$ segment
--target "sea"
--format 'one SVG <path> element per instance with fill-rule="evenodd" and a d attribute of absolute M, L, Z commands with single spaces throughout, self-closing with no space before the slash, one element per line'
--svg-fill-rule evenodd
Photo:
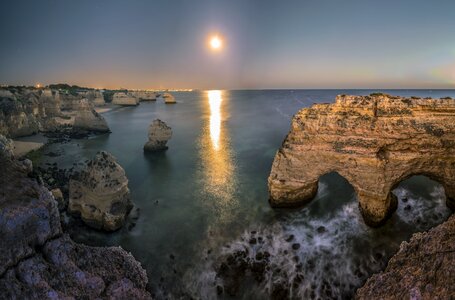
<path fill-rule="evenodd" d="M 267 180 L 274 157 L 289 130 L 292 117 L 301 109 L 316 103 L 331 103 L 338 94 L 367 95 L 376 91 L 403 96 L 440 97 L 455 96 L 455 90 L 214 90 L 212 91 L 173 92 L 178 104 L 166 105 L 161 98 L 154 102 L 141 102 L 139 106 L 116 108 L 103 114 L 109 125 L 111 133 L 68 142 L 47 144 L 42 150 L 44 154 L 40 164 L 57 163 L 59 168 L 69 168 L 92 157 L 99 151 L 104 150 L 113 154 L 126 172 L 134 206 L 134 218 L 129 225 L 111 234 L 87 228 L 69 231 L 74 240 L 91 246 L 119 246 L 132 253 L 146 270 L 149 278 L 149 287 L 156 299 L 263 299 L 276 298 L 273 291 L 278 283 L 287 288 L 287 297 L 299 299 L 352 298 L 357 288 L 363 285 L 367 278 L 385 268 L 388 260 L 399 248 L 400 243 L 409 239 L 413 233 L 427 230 L 446 220 L 451 213 L 445 204 L 444 188 L 439 184 L 423 176 L 415 176 L 402 182 L 394 191 L 399 200 L 398 209 L 383 227 L 372 229 L 363 224 L 353 187 L 337 173 L 330 173 L 320 177 L 318 194 L 308 205 L 295 209 L 273 209 L 269 206 Z M 258 252 L 270 254 L 264 278 L 258 282 L 248 271 L 238 275 L 239 285 L 233 296 L 222 290 L 223 280 L 217 273 L 224 258 L 241 250 L 254 260 Z M 149 124 L 159 118 L 172 128 L 172 137 L 168 143 L 169 150 L 159 153 L 143 153 L 143 146 L 147 140 Z M 251 243 L 253 237 L 259 242 Z"/>

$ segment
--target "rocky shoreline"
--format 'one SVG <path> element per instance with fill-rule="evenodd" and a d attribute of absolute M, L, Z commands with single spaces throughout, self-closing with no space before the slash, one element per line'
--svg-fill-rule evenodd
<path fill-rule="evenodd" d="M 128 181 L 122 169 L 117 167 L 114 159 L 108 153 L 99 153 L 93 161 L 75 162 L 70 169 L 61 169 L 55 164 L 34 167 L 28 159 L 17 160 L 12 153 L 10 141 L 0 134 L 0 185 L 2 189 L 0 196 L 0 231 L 6 242 L 0 245 L 0 290 L 6 298 L 61 298 L 65 297 L 90 298 L 151 299 L 146 272 L 134 257 L 119 247 L 91 247 L 76 243 L 70 239 L 70 232 L 87 225 L 100 229 L 115 230 L 125 225 L 125 219 L 132 207 L 129 197 Z M 455 296 L 452 284 L 455 259 L 454 251 L 455 215 L 449 220 L 426 233 L 415 234 L 409 242 L 403 242 L 398 253 L 390 260 L 387 268 L 381 273 L 372 276 L 356 294 L 357 299 L 380 298 L 384 299 L 413 298 L 419 299 L 448 298 Z M 11 135 L 40 131 L 50 138 L 49 143 L 65 143 L 74 138 L 80 138 L 106 131 L 105 120 L 93 110 L 94 105 L 90 101 L 71 99 L 77 109 L 63 114 L 80 121 L 48 126 L 63 117 L 57 108 L 48 110 L 46 114 L 29 113 L 28 119 L 22 124 L 30 124 L 18 131 L 10 130 L 16 125 L 6 125 L 2 131 Z M 236 297 L 244 281 L 264 282 L 268 273 L 282 273 L 281 266 L 270 264 L 272 253 L 264 250 L 252 251 L 246 249 L 230 252 L 219 257 L 214 270 L 217 278 L 216 291 L 219 297 Z M 271 299 L 287 299 L 292 297 L 289 290 L 305 281 L 300 268 L 311 268 L 311 265 L 303 265 L 295 255 L 296 275 L 276 282 L 268 288 Z M 166 150 L 166 142 L 172 137 L 172 131 L 163 121 L 156 120 L 151 125 L 146 150 Z M 451 130 L 453 123 L 445 124 L 442 135 L 437 125 L 421 129 L 432 138 L 452 142 Z M 247 242 L 253 248 L 273 238 L 255 231 L 250 233 Z M 303 246 L 291 234 L 284 239 L 287 255 Z M 311 121 L 303 124 L 300 112 L 293 124 L 293 130 L 310 129 Z M 297 141 L 295 131 L 286 138 L 281 154 L 293 148 L 288 146 Z M 97 201 L 77 203 L 84 196 L 77 194 L 89 185 L 94 185 L 88 193 L 87 199 Z M 327 297 L 335 297 L 328 284 L 322 289 Z M 327 111 L 305 115 L 308 119 L 318 118 Z M 14 109 L 16 118 L 23 118 L 24 109 Z M 4 120 L 13 124 L 22 123 L 7 115 Z M 354 151 L 345 144 L 336 152 Z M 45 92 L 45 96 L 57 101 L 57 94 Z M 327 230 L 323 225 L 317 228 L 317 234 L 322 234 Z M 71 211 L 82 218 L 67 213 L 70 204 Z M 452 116 L 452 110 L 447 110 L 443 113 Z M 292 152 L 280 159 L 293 157 Z M 391 155 L 380 152 L 389 160 Z M 117 174 L 111 178 L 109 170 Z M 71 185 L 76 192 L 71 196 Z M 356 106 L 369 105 L 367 101 Z M 135 226 L 133 221 L 125 227 Z M 47 153 L 57 157 L 59 153 Z M 404 107 L 410 103 L 403 102 Z"/>
<path fill-rule="evenodd" d="M 8 139 L 1 137 L 0 165 L 2 172 L 0 176 L 0 184 L 2 188 L 0 195 L 0 231 L 2 235 L 0 273 L 0 289 L 4 297 L 14 299 L 62 298 L 66 297 L 87 298 L 117 298 L 152 299 L 146 288 L 148 281 L 145 271 L 132 256 L 119 247 L 90 247 L 75 243 L 62 230 L 58 205 L 51 193 L 32 174 L 32 166 L 29 160 L 18 161 L 13 157 Z"/>

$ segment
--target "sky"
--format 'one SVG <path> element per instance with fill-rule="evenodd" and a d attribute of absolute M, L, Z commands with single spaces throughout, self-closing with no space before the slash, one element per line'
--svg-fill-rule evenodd
<path fill-rule="evenodd" d="M 451 0 L 380 0 L 302 0 L 298 1 L 246 0 L 65 0 L 0 0 L 0 84 L 67 83 L 93 87 L 142 89 L 165 88 L 226 89 L 327 88 L 455 88 L 455 1 Z M 208 48 L 208 38 L 216 33 L 223 39 L 223 47 L 218 52 Z"/>

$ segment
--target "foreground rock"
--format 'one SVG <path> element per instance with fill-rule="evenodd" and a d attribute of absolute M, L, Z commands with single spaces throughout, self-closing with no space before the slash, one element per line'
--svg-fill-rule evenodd
<path fill-rule="evenodd" d="M 379 94 L 373 94 L 369 96 L 338 96 L 334 104 L 316 104 L 309 108 L 302 109 L 294 116 L 290 131 L 276 155 L 268 181 L 271 205 L 277 207 L 289 207 L 303 205 L 312 199 L 317 191 L 319 177 L 334 170 L 347 179 L 355 189 L 363 217 L 367 224 L 374 226 L 381 225 L 397 206 L 397 201 L 391 190 L 403 180 L 413 175 L 423 174 L 444 185 L 447 197 L 447 205 L 455 210 L 455 99 L 440 99 L 402 98 Z"/>
<path fill-rule="evenodd" d="M 150 124 L 149 129 L 148 140 L 144 147 L 144 151 L 149 152 L 168 150 L 167 144 L 166 146 L 167 142 L 172 136 L 172 129 L 164 122 L 158 119 L 156 119 Z"/>
<path fill-rule="evenodd" d="M 113 231 L 118 229 L 124 225 L 127 216 L 133 207 L 128 186 L 128 180 L 122 167 L 118 164 L 113 156 L 106 152 L 102 151 L 97 154 L 94 159 L 88 162 L 86 168 L 77 175 L 72 177 L 69 184 L 69 203 L 68 210 L 72 213 L 80 214 L 83 221 L 88 225 L 97 229 L 103 229 L 109 231 Z"/>
<path fill-rule="evenodd" d="M 449 220 L 425 233 L 415 233 L 409 242 L 403 242 L 398 253 L 391 258 L 385 271 L 375 275 L 370 278 L 363 287 L 358 290 L 356 296 L 357 299 L 452 299 L 455 295 L 455 215 L 452 215 Z"/>
<path fill-rule="evenodd" d="M 107 299 L 150 299 L 150 294 L 146 291 L 147 275 L 138 262 L 129 254 L 120 248 L 115 247 L 103 248 L 90 247 L 75 243 L 67 236 L 62 233 L 57 205 L 50 192 L 28 175 L 30 168 L 24 167 L 24 163 L 14 160 L 10 152 L 0 151 L 0 232 L 2 239 L 0 246 L 0 284 L 1 298 L 10 299 L 61 299 L 65 298 L 90 299 L 100 298 Z M 1 149 L 7 149 L 1 141 Z M 0 135 L 0 141 L 4 140 Z"/>
<path fill-rule="evenodd" d="M 128 93 L 118 92 L 114 94 L 112 102 L 113 104 L 125 106 L 137 106 L 139 103 L 139 99 L 135 97 L 132 94 Z"/>
<path fill-rule="evenodd" d="M 162 97 L 163 97 L 166 104 L 175 104 L 176 102 L 175 98 L 172 94 L 168 93 L 164 93 Z"/>

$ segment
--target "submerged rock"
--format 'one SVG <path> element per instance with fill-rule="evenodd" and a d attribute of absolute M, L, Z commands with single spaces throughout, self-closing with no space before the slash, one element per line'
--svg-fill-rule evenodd
<path fill-rule="evenodd" d="M 137 106 L 139 103 L 139 99 L 133 96 L 132 94 L 128 93 L 120 92 L 118 92 L 114 94 L 112 102 L 113 104 L 125 106 Z"/>
<path fill-rule="evenodd" d="M 118 229 L 124 225 L 126 218 L 133 207 L 128 186 L 128 180 L 122 167 L 117 163 L 115 158 L 107 152 L 103 151 L 98 153 L 92 160 L 88 162 L 86 168 L 78 174 L 70 179 L 69 188 L 69 201 L 68 210 L 72 213 L 80 214 L 83 221 L 88 225 L 95 228 L 109 231 L 113 231 Z"/>
<path fill-rule="evenodd" d="M 409 242 L 403 242 L 400 246 L 400 250 L 390 260 L 386 269 L 382 272 L 371 277 L 362 288 L 358 289 L 356 295 L 356 299 L 450 299 L 455 296 L 455 246 L 455 215 L 452 215 L 446 222 L 432 229 L 427 232 L 414 234 Z"/>
<path fill-rule="evenodd" d="M 0 232 L 2 239 L 0 246 L 0 284 L 1 298 L 10 299 L 100 299 L 152 299 L 146 288 L 148 280 L 145 271 L 131 255 L 119 247 L 90 247 L 74 242 L 62 232 L 57 204 L 49 191 L 28 175 L 20 162 L 15 160 L 4 151 L 0 151 Z"/>
<path fill-rule="evenodd" d="M 441 183 L 445 188 L 448 206 L 455 210 L 455 130 L 455 99 L 428 99 L 395 97 L 383 94 L 373 94 L 369 96 L 338 96 L 334 104 L 317 104 L 301 110 L 293 117 L 291 129 L 276 155 L 268 181 L 271 205 L 275 207 L 292 207 L 302 205 L 308 202 L 317 194 L 319 176 L 335 171 L 347 179 L 356 191 L 360 209 L 366 223 L 372 226 L 380 226 L 397 207 L 397 199 L 390 191 L 402 181 L 412 175 L 424 174 Z"/>
<path fill-rule="evenodd" d="M 159 119 L 155 119 L 149 126 L 148 142 L 144 146 L 144 151 L 148 152 L 161 151 L 168 149 L 166 145 L 167 141 L 172 137 L 172 129 L 164 122 Z"/>

